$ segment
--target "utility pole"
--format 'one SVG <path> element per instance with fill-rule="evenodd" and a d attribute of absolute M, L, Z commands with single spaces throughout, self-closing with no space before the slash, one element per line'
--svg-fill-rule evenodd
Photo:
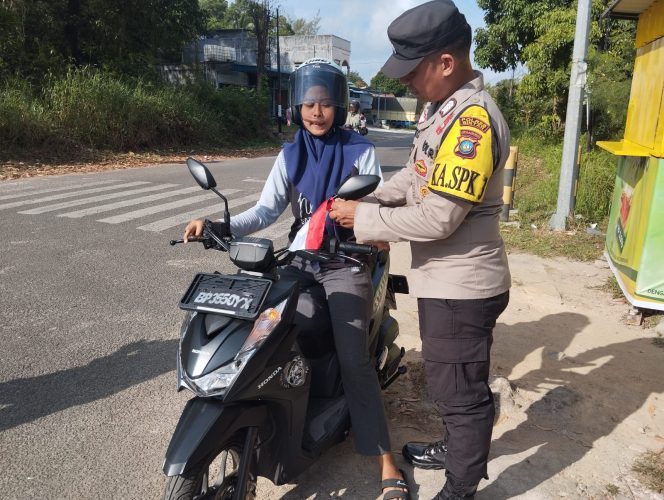
<path fill-rule="evenodd" d="M 555 230 L 565 230 L 568 217 L 572 215 L 574 209 L 575 189 L 578 172 L 576 166 L 578 159 L 578 154 L 583 98 L 583 93 L 586 82 L 587 65 L 585 61 L 587 56 L 591 9 L 592 0 L 578 0 L 576 26 L 566 120 L 556 213 L 552 217 L 548 225 Z"/>
<path fill-rule="evenodd" d="M 281 82 L 282 74 L 281 76 L 280 53 L 279 28 L 279 9 L 277 6 L 276 12 L 276 16 L 277 24 L 276 28 L 277 48 L 277 71 L 278 75 L 277 86 L 277 112 L 278 132 L 281 133 L 282 131 L 282 116 L 281 93 Z"/>

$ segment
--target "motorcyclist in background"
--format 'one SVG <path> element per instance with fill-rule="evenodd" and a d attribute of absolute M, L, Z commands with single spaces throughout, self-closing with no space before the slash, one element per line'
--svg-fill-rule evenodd
<path fill-rule="evenodd" d="M 359 132 L 362 125 L 363 116 L 360 111 L 360 103 L 356 100 L 352 100 L 349 106 L 349 110 L 344 126 L 345 128 L 353 130 Z"/>

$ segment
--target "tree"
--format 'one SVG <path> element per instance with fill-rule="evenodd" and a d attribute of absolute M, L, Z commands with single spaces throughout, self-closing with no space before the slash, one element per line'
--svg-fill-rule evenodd
<path fill-rule="evenodd" d="M 256 38 L 257 46 L 256 60 L 257 74 L 257 90 L 260 92 L 262 88 L 264 76 L 269 63 L 268 56 L 268 46 L 269 36 L 274 33 L 275 22 L 280 22 L 275 19 L 272 0 L 236 0 L 227 8 L 221 26 L 232 29 L 246 29 Z"/>
<path fill-rule="evenodd" d="M 522 50 L 536 39 L 535 25 L 538 19 L 555 7 L 568 7 L 572 0 L 477 0 L 478 6 L 485 11 L 484 20 L 487 27 L 477 29 L 475 35 L 475 59 L 480 67 L 487 68 L 500 72 L 515 68 L 525 62 Z"/>
<path fill-rule="evenodd" d="M 2 65 L 13 73 L 41 81 L 45 74 L 62 74 L 70 66 L 93 65 L 124 73 L 138 74 L 146 71 L 149 66 L 180 57 L 181 46 L 192 39 L 201 31 L 203 18 L 197 0 L 144 0 L 139 3 L 128 0 L 17 0 L 13 2 L 2 2 L 0 10 L 0 22 L 7 23 L 1 31 L 0 44 L 8 49 L 2 53 Z"/>
<path fill-rule="evenodd" d="M 280 15 L 274 20 L 271 29 L 270 36 L 276 36 L 277 32 L 277 24 L 278 26 L 278 32 L 280 36 L 289 36 L 295 34 L 293 30 L 290 22 L 287 17 Z"/>
<path fill-rule="evenodd" d="M 257 40 L 257 60 L 256 64 L 257 70 L 257 90 L 259 94 L 262 89 L 263 80 L 267 63 L 269 63 L 268 56 L 268 43 L 272 16 L 271 5 L 271 0 L 261 0 L 261 2 L 250 2 L 250 9 L 249 13 L 253 23 L 253 32 Z"/>
<path fill-rule="evenodd" d="M 225 28 L 224 24 L 226 13 L 228 9 L 228 2 L 225 0 L 199 0 L 200 7 L 202 12 L 205 17 L 205 27 L 207 32 L 211 31 Z"/>
<path fill-rule="evenodd" d="M 576 22 L 577 2 L 569 0 L 478 0 L 478 4 L 485 10 L 486 29 L 477 30 L 475 60 L 480 66 L 502 71 L 522 64 L 529 70 L 518 85 L 516 98 L 523 111 L 518 119 L 530 121 L 531 116 L 543 132 L 557 134 L 562 133 L 566 109 Z M 589 67 L 588 85 L 605 89 L 611 82 L 605 78 L 596 78 L 593 73 L 601 66 L 607 71 L 612 63 L 623 69 L 621 81 L 630 77 L 633 61 L 633 54 L 634 24 L 626 25 L 624 21 L 601 20 L 601 15 L 611 0 L 593 0 L 592 19 L 590 32 Z M 613 89 L 624 96 L 624 83 Z M 610 46 L 621 47 L 612 56 Z M 598 97 L 608 94 L 598 88 Z"/>
<path fill-rule="evenodd" d="M 389 93 L 392 93 L 396 96 L 405 96 L 408 92 L 408 87 L 405 85 L 399 82 L 399 80 L 387 77 L 382 71 L 379 71 L 371 80 L 370 86 L 374 89 Z"/>
<path fill-rule="evenodd" d="M 354 85 L 358 87 L 367 87 L 366 83 L 358 73 L 354 71 L 349 71 L 348 76 L 348 81 Z"/>
<path fill-rule="evenodd" d="M 256 2 L 253 0 L 235 0 L 227 9 L 223 20 L 222 27 L 229 29 L 253 29 L 251 11 Z"/>
<path fill-rule="evenodd" d="M 320 15 L 320 11 L 317 12 L 313 19 L 308 21 L 302 18 L 288 19 L 294 35 L 307 36 L 317 35 L 319 31 L 321 18 Z"/>

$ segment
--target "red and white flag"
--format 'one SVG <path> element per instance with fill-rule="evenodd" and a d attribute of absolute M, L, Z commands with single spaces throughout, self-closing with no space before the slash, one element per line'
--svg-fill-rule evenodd
<path fill-rule="evenodd" d="M 320 205 L 305 224 L 300 229 L 296 234 L 289 248 L 292 253 L 298 250 L 319 250 L 322 244 L 326 221 L 328 212 L 330 211 L 333 198 L 329 198 Z"/>

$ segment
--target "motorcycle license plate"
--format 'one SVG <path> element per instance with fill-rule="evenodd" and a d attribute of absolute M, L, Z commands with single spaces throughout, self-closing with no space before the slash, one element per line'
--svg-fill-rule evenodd
<path fill-rule="evenodd" d="M 230 316 L 248 319 L 254 319 L 259 312 L 271 285 L 271 281 L 265 279 L 202 273 L 197 274 L 179 303 L 181 309 L 218 313 Z"/>

